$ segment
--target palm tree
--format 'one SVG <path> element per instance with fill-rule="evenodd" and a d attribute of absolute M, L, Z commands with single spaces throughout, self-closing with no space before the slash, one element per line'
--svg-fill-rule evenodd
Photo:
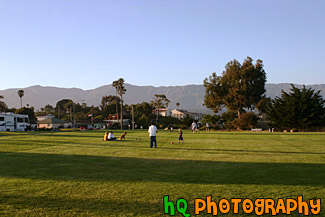
<path fill-rule="evenodd" d="M 170 101 L 166 96 L 165 94 L 155 94 L 153 100 L 152 99 L 151 104 L 155 107 L 156 111 L 156 121 L 158 121 L 159 113 L 160 108 L 168 108 L 168 106 L 170 102 Z"/>
<path fill-rule="evenodd" d="M 21 101 L 21 109 L 22 107 L 22 98 L 24 95 L 24 90 L 20 89 L 22 90 L 20 90 L 17 92 L 19 97 L 20 97 Z"/>
<path fill-rule="evenodd" d="M 123 111 L 122 113 L 123 105 L 123 98 L 122 98 L 126 91 L 125 87 L 124 86 L 124 80 L 125 79 L 121 78 L 117 80 L 115 84 L 116 85 L 116 89 L 119 96 L 120 94 L 120 115 L 121 129 L 123 129 Z M 114 81 L 113 84 L 114 86 Z"/>
<path fill-rule="evenodd" d="M 180 103 L 178 101 L 176 104 L 177 110 L 180 105 Z"/>
<path fill-rule="evenodd" d="M 116 90 L 116 114 L 118 114 L 118 110 L 117 99 L 117 91 L 118 81 L 113 81 L 112 85 Z"/>

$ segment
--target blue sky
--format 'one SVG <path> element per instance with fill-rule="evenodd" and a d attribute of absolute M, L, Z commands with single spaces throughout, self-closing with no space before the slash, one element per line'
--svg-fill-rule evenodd
<path fill-rule="evenodd" d="M 228 61 L 236 59 L 241 62 L 248 56 L 263 60 L 267 76 L 268 83 L 283 83 L 314 84 L 325 83 L 325 71 L 323 66 L 325 58 L 325 1 L 321 0 L 205 0 L 200 1 L 188 0 L 57 0 L 0 0 L 0 89 L 15 88 L 22 88 L 35 85 L 66 87 L 76 87 L 84 89 L 92 89 L 102 85 L 111 84 L 113 80 L 123 77 L 127 83 L 138 85 L 169 86 L 173 85 L 202 84 L 203 79 L 215 72 L 220 75 Z"/>

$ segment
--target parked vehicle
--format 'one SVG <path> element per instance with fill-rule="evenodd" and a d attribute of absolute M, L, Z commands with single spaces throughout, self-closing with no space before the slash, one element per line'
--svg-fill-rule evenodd
<path fill-rule="evenodd" d="M 95 128 L 91 125 L 89 124 L 87 125 L 82 125 L 80 128 L 80 130 L 92 130 Z"/>
<path fill-rule="evenodd" d="M 0 113 L 0 131 L 24 131 L 29 127 L 30 127 L 29 119 L 28 115 L 20 114 L 16 114 L 9 112 L 11 113 Z"/>

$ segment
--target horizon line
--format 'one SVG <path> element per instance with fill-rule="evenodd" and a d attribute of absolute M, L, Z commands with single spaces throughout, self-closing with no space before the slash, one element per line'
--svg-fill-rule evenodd
<path fill-rule="evenodd" d="M 51 88 L 51 87 L 54 88 L 73 89 L 80 89 L 84 91 L 87 91 L 92 90 L 106 86 L 112 85 L 113 84 L 109 84 L 101 85 L 97 87 L 88 89 L 84 89 L 79 87 L 66 87 L 58 86 L 46 85 L 36 84 L 34 85 L 29 86 L 25 87 L 17 87 L 2 89 L 0 89 L 0 91 L 2 91 L 14 89 L 25 89 L 37 86 Z M 127 83 L 124 84 L 133 86 L 142 87 L 152 87 L 156 88 L 165 87 L 174 87 L 193 86 L 203 86 L 203 84 L 194 84 L 176 85 L 167 85 L 169 86 L 163 85 L 159 86 L 151 85 L 139 85 Z M 284 84 L 303 85 L 308 86 L 317 85 L 321 85 L 325 84 L 325 83 L 311 84 L 300 84 L 288 82 L 279 83 L 266 83 L 266 85 L 273 85 Z"/>

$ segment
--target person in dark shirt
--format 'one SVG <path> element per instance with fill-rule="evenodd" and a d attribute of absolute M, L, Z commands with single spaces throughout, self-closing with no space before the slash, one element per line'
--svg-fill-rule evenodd
<path fill-rule="evenodd" d="M 181 129 L 179 129 L 179 144 L 181 140 L 183 144 L 184 141 L 183 140 L 183 131 L 182 133 Z"/>

